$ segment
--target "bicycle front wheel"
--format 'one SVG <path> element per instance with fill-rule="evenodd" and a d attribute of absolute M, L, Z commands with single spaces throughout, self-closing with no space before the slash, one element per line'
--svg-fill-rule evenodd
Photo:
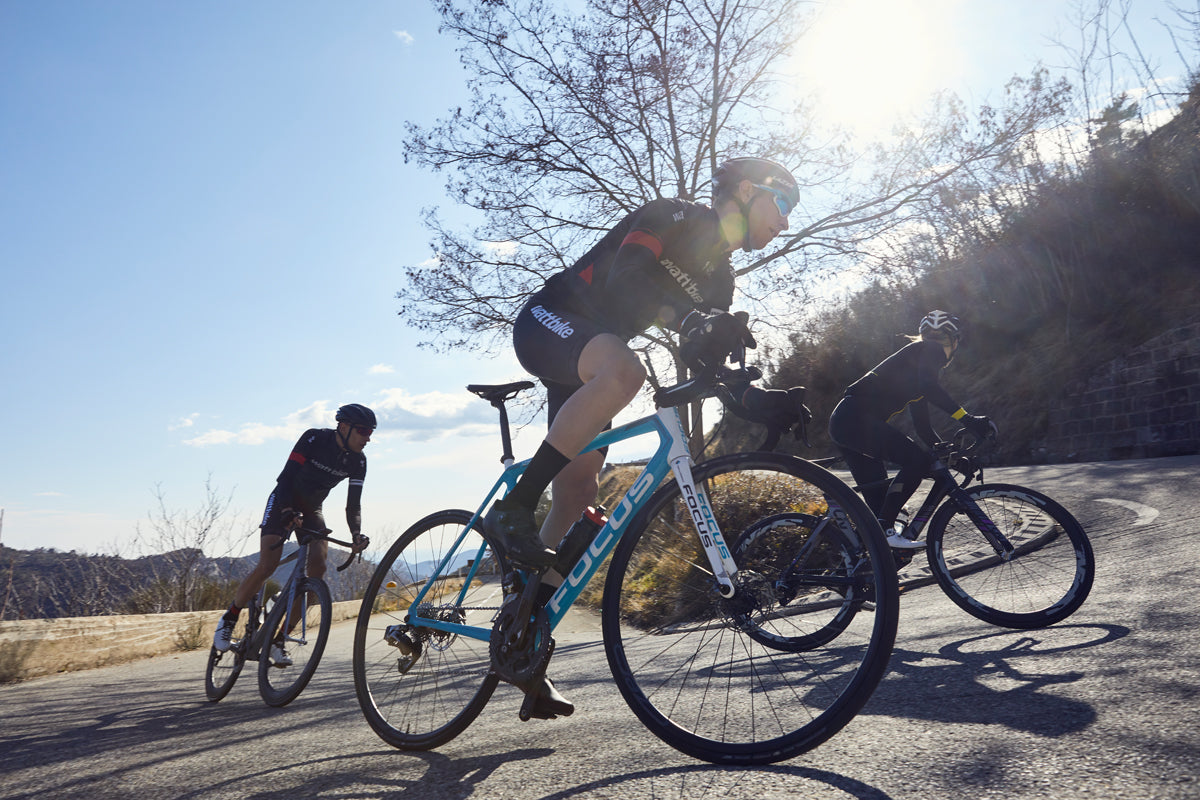
<path fill-rule="evenodd" d="M 432 514 L 411 526 L 390 548 L 375 571 L 360 608 L 353 647 L 353 669 L 356 694 L 366 720 L 379 737 L 398 749 L 429 750 L 451 740 L 465 729 L 482 711 L 497 686 L 498 678 L 492 674 L 488 638 L 478 639 L 423 626 L 421 618 L 474 626 L 489 632 L 504 598 L 502 579 L 508 569 L 502 556 L 490 545 L 479 525 L 468 529 L 473 514 L 463 510 L 448 510 Z M 469 586 L 465 582 L 471 566 L 479 565 Z M 435 575 L 438 566 L 450 556 L 445 568 Z M 422 603 L 414 609 L 415 600 L 423 591 Z"/>
<path fill-rule="evenodd" d="M 709 498 L 718 527 L 734 548 L 739 568 L 734 598 L 722 598 L 694 528 L 692 508 L 673 482 L 658 489 L 615 549 L 605 586 L 603 624 L 605 647 L 614 677 L 630 708 L 653 733 L 680 751 L 712 763 L 751 765 L 778 762 L 814 748 L 845 726 L 863 706 L 885 673 L 897 629 L 898 597 L 894 563 L 874 517 L 851 489 L 830 472 L 801 459 L 773 453 L 754 452 L 724 456 L 695 466 L 694 476 Z M 811 560 L 796 556 L 823 518 L 836 528 Z"/>
<path fill-rule="evenodd" d="M 1013 548 L 1009 554 L 998 554 L 963 508 L 951 500 L 943 504 L 932 518 L 927 538 L 929 564 L 939 584 L 952 601 L 972 615 L 991 624 L 1018 629 L 1034 629 L 1054 624 L 1070 616 L 1086 600 L 1094 581 L 1095 558 L 1085 531 L 1075 518 L 1060 505 L 1039 492 L 1019 486 L 1003 484 L 982 484 L 965 491 Z"/>
<path fill-rule="evenodd" d="M 290 615 L 282 594 L 266 623 L 268 627 L 259 661 L 259 687 L 263 700 L 269 705 L 279 707 L 287 705 L 300 694 L 312 678 L 325 648 L 331 626 L 332 604 L 330 591 L 323 580 L 309 577 L 300 581 L 292 598 Z"/>

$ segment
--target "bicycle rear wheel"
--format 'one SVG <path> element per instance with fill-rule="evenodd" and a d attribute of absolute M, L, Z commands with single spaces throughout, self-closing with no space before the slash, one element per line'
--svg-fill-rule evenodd
<path fill-rule="evenodd" d="M 965 511 L 951 500 L 943 504 L 932 518 L 927 538 L 929 564 L 941 588 L 958 606 L 979 619 L 995 625 L 1019 629 L 1041 628 L 1068 618 L 1086 600 L 1094 580 L 1095 566 L 1094 554 L 1081 524 L 1063 507 L 1039 492 L 1015 485 L 985 484 L 965 490 L 1015 549 L 1007 559 L 997 554 Z"/>
<path fill-rule="evenodd" d="M 448 742 L 464 730 L 483 711 L 499 680 L 492 674 L 488 638 L 476 639 L 423 626 L 410 612 L 419 593 L 425 592 L 418 616 L 478 627 L 489 632 L 504 598 L 502 580 L 508 569 L 504 560 L 488 542 L 479 526 L 467 529 L 473 515 L 465 510 L 448 510 L 432 514 L 411 526 L 391 547 L 375 571 L 360 608 L 353 647 L 353 669 L 356 694 L 366 720 L 379 737 L 398 749 L 427 750 Z M 480 564 L 473 582 L 463 591 L 469 563 Z M 431 575 L 453 549 L 454 555 L 436 579 Z"/>
<path fill-rule="evenodd" d="M 615 681 L 632 710 L 651 731 L 678 750 L 708 762 L 743 765 L 766 764 L 788 759 L 821 744 L 849 722 L 868 699 L 885 672 L 896 634 L 898 598 L 894 564 L 874 516 L 848 486 L 826 470 L 795 457 L 759 452 L 725 456 L 695 466 L 694 477 L 708 495 L 718 525 L 727 541 L 743 545 L 735 597 L 723 600 L 692 526 L 692 511 L 674 483 L 659 488 L 633 522 L 614 553 L 605 587 L 603 625 L 606 650 Z M 816 593 L 800 587 L 790 599 L 780 592 L 781 559 L 752 556 L 771 539 L 781 544 L 810 535 L 817 520 L 828 516 L 838 528 L 837 547 L 853 553 L 853 561 L 844 563 L 829 550 L 826 569 L 843 569 L 842 597 L 830 587 L 819 608 Z M 857 602 L 852 614 L 834 612 Z M 764 539 L 763 530 L 781 534 Z"/>
<path fill-rule="evenodd" d="M 215 647 L 211 647 L 206 667 L 206 697 L 214 703 L 224 698 L 231 689 L 242 671 L 246 658 L 246 650 L 256 630 L 259 611 L 259 606 L 255 596 L 247 609 L 247 621 L 239 620 L 235 628 L 230 647 L 224 652 L 217 651 Z"/>
<path fill-rule="evenodd" d="M 275 707 L 285 706 L 297 697 L 307 685 L 316 670 L 326 645 L 331 625 L 332 603 L 330 591 L 322 579 L 308 577 L 299 582 L 291 602 L 291 614 L 287 613 L 285 591 L 265 623 L 268 627 L 259 659 L 259 686 L 264 702 Z M 277 660 L 275 650 L 276 646 L 282 646 L 286 653 L 286 661 Z"/>
<path fill-rule="evenodd" d="M 245 657 L 241 649 L 244 644 L 240 641 L 235 641 L 228 650 L 223 652 L 217 651 L 215 647 L 211 647 L 206 669 L 206 695 L 209 700 L 215 702 L 224 698 L 228 693 L 236 681 L 244 665 Z"/>
<path fill-rule="evenodd" d="M 845 534 L 831 515 L 783 513 L 761 519 L 748 527 L 734 545 L 733 552 L 740 570 L 748 570 L 766 579 L 770 591 L 768 602 L 758 605 L 739 619 L 746 633 L 756 641 L 775 649 L 792 652 L 812 649 L 829 643 L 845 630 L 859 611 L 870 608 L 867 580 L 857 572 L 866 559 L 860 539 Z"/>

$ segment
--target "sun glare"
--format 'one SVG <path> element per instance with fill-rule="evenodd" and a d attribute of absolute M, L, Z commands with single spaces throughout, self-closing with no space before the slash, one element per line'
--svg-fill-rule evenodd
<path fill-rule="evenodd" d="M 869 138 L 884 137 L 898 120 L 920 109 L 933 94 L 952 83 L 952 74 L 961 67 L 959 51 L 953 40 L 951 20 L 957 0 L 831 0 L 818 14 L 813 26 L 798 44 L 797 60 L 801 76 L 799 90 L 815 99 L 818 117 L 827 123 L 849 128 L 858 136 Z"/>

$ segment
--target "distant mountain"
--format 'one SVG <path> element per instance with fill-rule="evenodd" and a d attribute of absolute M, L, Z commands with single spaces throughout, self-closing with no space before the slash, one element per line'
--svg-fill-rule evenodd
<path fill-rule="evenodd" d="M 104 555 L 91 555 L 40 548 L 28 551 L 0 546 L 0 620 L 221 609 L 229 603 L 237 584 L 254 568 L 258 555 L 210 558 L 193 548 L 133 559 Z M 341 573 L 335 567 L 346 559 L 347 551 L 331 548 L 325 579 L 336 602 L 361 597 L 374 570 L 374 563 L 357 561 Z M 285 563 L 278 568 L 271 579 L 281 585 L 289 575 L 294 563 Z M 284 559 L 296 551 L 295 544 L 285 545 Z"/>

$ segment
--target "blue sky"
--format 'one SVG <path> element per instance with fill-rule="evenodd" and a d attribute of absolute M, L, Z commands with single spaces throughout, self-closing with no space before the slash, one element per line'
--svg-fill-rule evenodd
<path fill-rule="evenodd" d="M 467 95 L 452 42 L 437 34 L 437 15 L 418 1 L 165 3 L 152 0 L 0 0 L 0 421 L 4 426 L 0 478 L 4 545 L 98 552 L 125 548 L 136 525 L 146 531 L 158 488 L 173 511 L 198 508 L 206 479 L 233 501 L 227 520 L 238 545 L 255 546 L 251 532 L 291 444 L 306 427 L 332 425 L 333 409 L 345 402 L 364 402 L 380 411 L 381 428 L 370 445 L 363 518 L 368 535 L 390 537 L 430 510 L 467 504 L 487 488 L 498 468 L 494 410 L 462 389 L 463 385 L 525 378 L 514 358 L 430 354 L 398 317 L 401 268 L 432 257 L 419 211 L 430 204 L 448 208 L 439 178 L 402 162 L 405 122 L 431 123 Z M 877 126 L 938 88 L 951 88 L 976 103 L 995 95 L 1010 76 L 1061 58 L 1048 41 L 1071 4 L 1033 0 L 895 0 L 862 14 L 864 0 L 845 0 L 849 8 L 805 69 L 826 98 L 857 96 L 874 115 L 856 118 L 827 100 L 846 125 Z M 847 61 L 834 35 L 872 41 L 875 62 Z M 1165 11 L 1165 3 L 1138 3 L 1149 45 L 1165 47 L 1148 17 Z M 540 421 L 518 439 L 518 456 L 529 456 L 541 435 Z M 327 519 L 342 530 L 343 487 L 326 504 Z M 884 21 L 884 8 L 906 12 Z"/>

